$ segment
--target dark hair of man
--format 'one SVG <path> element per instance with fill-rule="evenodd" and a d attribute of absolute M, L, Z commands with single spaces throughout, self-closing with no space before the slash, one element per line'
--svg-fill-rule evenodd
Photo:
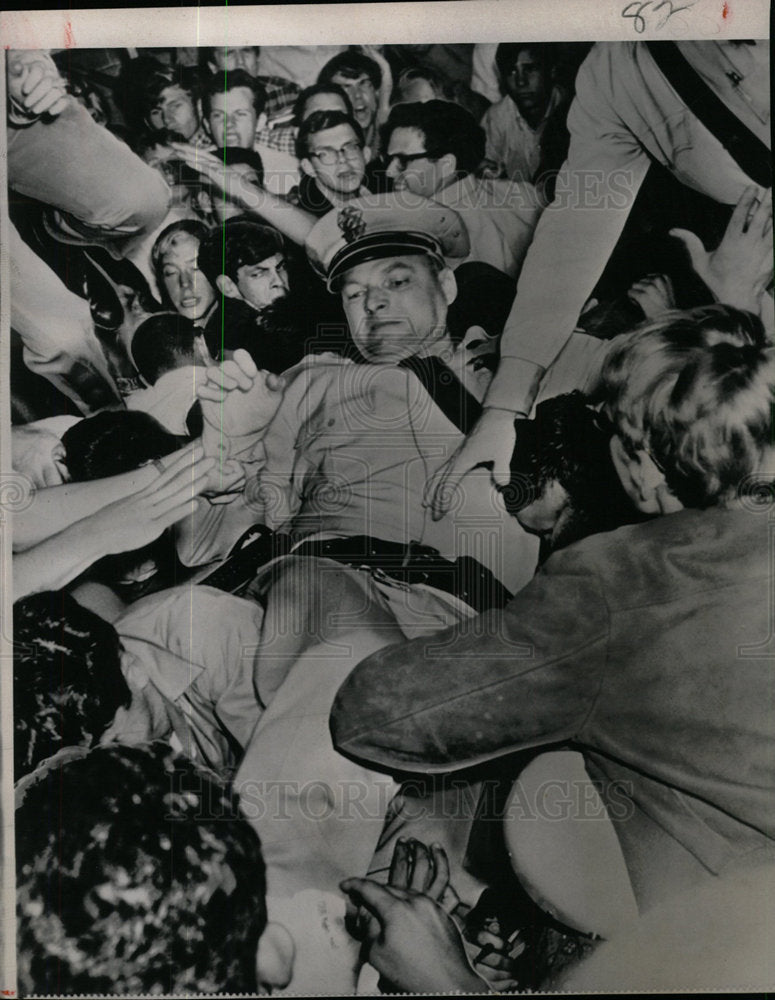
<path fill-rule="evenodd" d="M 225 165 L 243 164 L 251 167 L 256 173 L 259 184 L 263 186 L 264 180 L 264 168 L 263 161 L 258 151 L 254 149 L 248 149 L 240 147 L 226 147 L 213 150 L 213 154 Z"/>
<path fill-rule="evenodd" d="M 200 245 L 197 260 L 198 266 L 213 285 L 219 275 L 226 275 L 236 284 L 241 267 L 259 264 L 268 258 L 284 251 L 284 242 L 280 233 L 272 227 L 264 225 L 252 219 L 243 217 L 236 217 L 226 221 L 223 226 L 212 230 Z"/>
<path fill-rule="evenodd" d="M 136 368 L 146 383 L 153 386 L 161 375 L 185 365 L 196 364 L 197 358 L 194 342 L 198 329 L 192 321 L 176 312 L 166 312 L 153 315 L 141 322 L 135 331 L 131 343 L 131 355 Z"/>
<path fill-rule="evenodd" d="M 152 416 L 142 411 L 123 410 L 119 411 L 102 411 L 71 426 L 62 436 L 66 454 L 66 463 L 72 480 L 76 482 L 89 481 L 116 475 L 134 469 L 171 453 L 181 447 L 184 442 L 177 436 L 169 432 Z"/>
<path fill-rule="evenodd" d="M 461 343 L 469 328 L 476 325 L 482 327 L 490 337 L 500 339 L 516 294 L 516 281 L 486 262 L 470 261 L 459 265 L 455 270 L 455 278 L 457 286 L 457 295 L 449 307 L 447 315 L 447 325 L 453 344 Z"/>
<path fill-rule="evenodd" d="M 484 157 L 486 140 L 484 131 L 469 112 L 456 103 L 440 100 L 395 105 L 391 110 L 387 121 L 382 130 L 382 149 L 388 149 L 390 136 L 396 128 L 412 128 L 422 133 L 429 159 L 436 160 L 447 154 L 454 154 L 458 170 L 463 176 L 474 172 Z"/>
<path fill-rule="evenodd" d="M 172 304 L 169 298 L 163 278 L 164 259 L 177 234 L 184 233 L 201 242 L 211 230 L 203 221 L 191 219 L 182 219 L 172 223 L 161 232 L 155 241 L 151 251 L 151 264 L 158 289 L 161 295 L 163 304 L 168 308 L 172 308 Z"/>
<path fill-rule="evenodd" d="M 346 51 L 336 55 L 325 64 L 319 73 L 317 83 L 332 83 L 334 75 L 341 75 L 349 79 L 357 79 L 364 75 L 368 76 L 375 90 L 379 90 L 382 79 L 382 73 L 378 64 L 371 58 L 357 51 Z"/>
<path fill-rule="evenodd" d="M 138 98 L 143 117 L 146 121 L 148 116 L 160 99 L 164 91 L 171 87 L 178 86 L 188 94 L 195 107 L 199 96 L 199 80 L 196 71 L 189 67 L 178 67 L 154 71 L 141 78 L 140 91 Z"/>
<path fill-rule="evenodd" d="M 296 155 L 299 160 L 309 157 L 309 138 L 314 134 L 343 125 L 349 125 L 353 130 L 357 140 L 362 148 L 365 144 L 365 138 L 363 130 L 355 118 L 338 110 L 321 110 L 313 113 L 300 125 L 295 146 Z"/>
<path fill-rule="evenodd" d="M 348 115 L 353 116 L 353 110 L 351 101 L 345 90 L 339 84 L 329 83 L 316 83 L 302 90 L 295 101 L 293 109 L 293 121 L 299 127 L 302 122 L 304 110 L 308 101 L 313 97 L 319 94 L 335 94 L 343 99 Z"/>
<path fill-rule="evenodd" d="M 609 530 L 640 519 L 622 488 L 608 449 L 612 430 L 602 421 L 582 393 L 575 391 L 545 400 L 538 405 L 533 419 L 515 420 L 517 439 L 510 463 L 511 474 L 509 484 L 501 490 L 506 508 L 513 515 L 540 497 L 554 481 L 568 493 L 572 517 L 563 532 L 561 542 L 553 538 L 553 548 L 561 547 L 590 534 Z"/>
<path fill-rule="evenodd" d="M 121 671 L 119 639 L 113 626 L 79 604 L 66 591 L 39 593 L 20 599 L 13 606 L 14 780 L 30 772 L 42 761 L 68 746 L 91 746 L 110 724 L 119 707 L 129 705 L 132 696 Z"/>
<path fill-rule="evenodd" d="M 507 43 L 499 44 L 496 51 L 495 60 L 497 70 L 501 80 L 505 80 L 514 69 L 521 51 L 529 50 L 538 61 L 545 73 L 549 71 L 551 59 L 550 54 L 552 50 L 550 44 L 544 43 L 524 42 L 526 43 Z"/>
<path fill-rule="evenodd" d="M 219 995 L 223 992 L 256 995 L 256 949 L 266 924 L 265 870 L 258 837 L 240 813 L 226 785 L 159 742 L 147 747 L 104 746 L 52 770 L 27 792 L 16 813 L 16 891 L 18 922 L 17 960 L 20 989 L 24 994 L 67 995 Z"/>
<path fill-rule="evenodd" d="M 205 79 L 202 89 L 202 108 L 204 117 L 209 118 L 213 96 L 217 94 L 226 93 L 238 88 L 245 88 L 251 91 L 253 98 L 252 104 L 258 116 L 263 112 L 266 102 L 266 93 L 261 83 L 251 76 L 242 68 L 220 73 L 214 73 Z"/>

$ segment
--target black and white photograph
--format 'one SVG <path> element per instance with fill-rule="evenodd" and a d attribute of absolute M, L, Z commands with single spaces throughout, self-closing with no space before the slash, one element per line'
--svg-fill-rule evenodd
<path fill-rule="evenodd" d="M 0 997 L 765 992 L 775 990 L 775 345 L 769 12 L 766 0 L 447 0 L 427 3 L 351 3 L 30 11 L 1 13 L 6 114 L 0 228 L 0 682 L 2 797 Z"/>

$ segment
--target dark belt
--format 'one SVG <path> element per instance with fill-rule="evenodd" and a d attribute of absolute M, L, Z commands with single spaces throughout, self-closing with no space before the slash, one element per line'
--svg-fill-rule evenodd
<path fill-rule="evenodd" d="M 421 584 L 433 587 L 458 597 L 478 612 L 505 605 L 512 595 L 488 569 L 470 556 L 459 557 L 453 561 L 443 559 L 436 549 L 413 542 L 404 544 L 366 536 L 326 539 L 307 539 L 291 551 L 293 536 L 273 532 L 264 526 L 256 525 L 242 536 L 225 562 L 200 582 L 233 593 L 243 591 L 261 567 L 275 557 L 288 554 L 332 559 L 356 569 L 368 570 L 405 585 Z"/>
<path fill-rule="evenodd" d="M 420 584 L 436 588 L 458 597 L 479 612 L 495 607 L 503 607 L 512 596 L 487 568 L 469 556 L 459 557 L 453 561 L 442 558 L 436 549 L 413 542 L 406 544 L 365 536 L 354 536 L 345 538 L 305 540 L 293 550 L 293 555 L 308 555 L 335 560 L 356 569 L 368 570 L 405 585 Z"/>

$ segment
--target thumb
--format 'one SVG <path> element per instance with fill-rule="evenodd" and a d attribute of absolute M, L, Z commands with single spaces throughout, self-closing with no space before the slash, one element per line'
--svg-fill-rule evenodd
<path fill-rule="evenodd" d="M 689 255 L 692 266 L 697 273 L 701 274 L 704 269 L 705 262 L 707 258 L 707 252 L 702 242 L 697 235 L 687 230 L 677 228 L 669 230 L 669 235 L 680 241 L 686 249 Z"/>

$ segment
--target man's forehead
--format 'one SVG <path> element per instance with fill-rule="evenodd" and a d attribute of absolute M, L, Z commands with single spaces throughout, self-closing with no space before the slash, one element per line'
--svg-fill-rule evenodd
<path fill-rule="evenodd" d="M 226 91 L 220 91 L 212 95 L 211 102 L 211 106 L 217 106 L 222 107 L 226 105 L 235 106 L 249 106 L 252 110 L 253 104 L 253 92 L 247 87 L 238 86 Z"/>
<path fill-rule="evenodd" d="M 187 98 L 191 95 L 178 84 L 172 84 L 162 90 L 156 102 L 156 106 L 160 106 L 169 101 L 183 97 Z"/>
<path fill-rule="evenodd" d="M 343 284 L 357 284 L 371 278 L 385 275 L 394 271 L 407 269 L 412 271 L 423 270 L 430 270 L 430 264 L 427 256 L 423 254 L 412 254 L 384 258 L 363 262 L 348 270 L 343 277 Z"/>
<path fill-rule="evenodd" d="M 254 270 L 265 270 L 285 264 L 285 256 L 280 253 L 274 253 L 254 263 L 242 265 L 239 270 L 253 271 Z"/>

